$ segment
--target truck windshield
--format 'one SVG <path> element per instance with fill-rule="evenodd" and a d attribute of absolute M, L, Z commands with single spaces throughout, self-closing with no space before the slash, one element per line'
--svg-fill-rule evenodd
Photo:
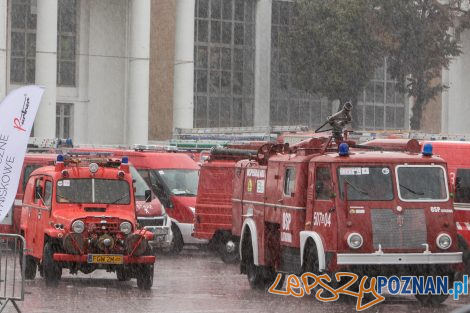
<path fill-rule="evenodd" d="M 134 166 L 130 166 L 130 172 L 132 177 L 135 182 L 135 196 L 136 200 L 142 201 L 145 200 L 145 192 L 146 190 L 150 190 L 150 188 L 146 182 L 140 174 L 135 168 Z"/>
<path fill-rule="evenodd" d="M 172 195 L 179 196 L 197 196 L 198 182 L 198 178 L 199 178 L 197 170 L 173 169 L 165 169 L 161 170 L 155 170 L 151 171 L 150 177 L 152 184 L 157 180 L 157 177 L 164 183 Z"/>
<path fill-rule="evenodd" d="M 374 201 L 386 201 L 393 200 L 393 194 L 392 175 L 390 169 L 384 166 L 376 166 L 374 167 L 338 167 L 338 173 L 340 194 L 342 199 L 344 198 L 344 188 L 347 187 L 347 200 Z"/>
<path fill-rule="evenodd" d="M 399 195 L 402 200 L 413 201 L 423 201 L 444 200 L 448 200 L 448 193 L 444 169 L 440 166 L 397 166 L 397 172 L 398 174 L 397 179 L 399 187 Z"/>
<path fill-rule="evenodd" d="M 127 181 L 120 180 L 98 179 L 89 178 L 87 179 L 62 179 L 57 182 L 56 199 L 57 203 L 86 203 L 109 204 L 117 204 L 121 205 L 130 203 L 130 188 Z"/>

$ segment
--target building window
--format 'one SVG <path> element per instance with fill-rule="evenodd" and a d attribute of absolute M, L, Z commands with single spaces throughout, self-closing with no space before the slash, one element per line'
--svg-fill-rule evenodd
<path fill-rule="evenodd" d="M 77 0 L 59 0 L 58 5 L 58 29 L 57 52 L 58 53 L 57 60 L 57 86 L 75 86 L 76 74 L 76 60 L 77 38 Z"/>
<path fill-rule="evenodd" d="M 376 69 L 374 77 L 365 88 L 363 92 L 358 98 L 358 104 L 357 109 L 359 113 L 358 126 L 362 129 L 368 130 L 405 129 L 405 95 L 396 90 L 397 81 L 392 79 L 388 71 L 386 57 L 382 66 Z"/>
<path fill-rule="evenodd" d="M 10 79 L 12 83 L 18 83 L 23 84 L 34 83 L 35 79 L 35 65 L 36 43 L 36 27 L 37 19 L 36 1 L 28 0 L 13 0 L 11 3 L 11 40 L 10 73 Z"/>
<path fill-rule="evenodd" d="M 195 58 L 194 109 L 194 127 L 250 126 L 253 124 L 254 74 L 254 34 L 255 22 L 254 18 L 255 6 L 255 0 L 197 0 L 195 16 Z"/>
<path fill-rule="evenodd" d="M 56 110 L 56 138 L 70 138 L 73 136 L 72 132 L 73 104 L 67 103 L 57 103 Z"/>
<path fill-rule="evenodd" d="M 270 115 L 271 125 L 305 125 L 313 127 L 317 127 L 321 125 L 326 118 L 332 113 L 330 104 L 327 100 L 306 92 L 295 87 L 292 81 L 292 72 L 288 55 L 282 47 L 282 42 L 290 28 L 292 22 L 294 2 L 274 0 L 272 6 L 271 58 L 271 92 Z"/>
<path fill-rule="evenodd" d="M 11 0 L 11 43 L 10 82 L 20 84 L 35 83 L 36 32 L 37 28 L 37 0 Z M 76 86 L 76 61 L 78 12 L 78 0 L 58 0 L 58 23 L 57 52 L 57 85 L 62 86 Z"/>

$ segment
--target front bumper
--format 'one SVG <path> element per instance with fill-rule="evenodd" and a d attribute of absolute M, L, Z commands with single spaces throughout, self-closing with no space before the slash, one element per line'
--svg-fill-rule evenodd
<path fill-rule="evenodd" d="M 170 226 L 148 226 L 144 228 L 146 229 L 154 234 L 153 239 L 148 241 L 149 245 L 153 248 L 166 248 L 170 247 L 173 238 L 173 234 Z"/>
<path fill-rule="evenodd" d="M 76 255 L 61 253 L 53 253 L 53 260 L 59 262 L 65 262 L 84 263 L 88 263 L 88 255 Z M 139 257 L 123 255 L 123 264 L 155 264 L 156 256 L 141 256 Z"/>
<path fill-rule="evenodd" d="M 379 252 L 367 254 L 337 254 L 337 264 L 340 265 L 394 265 L 433 264 L 457 264 L 462 262 L 462 252 L 437 253 L 425 252 L 421 253 L 387 253 Z"/>

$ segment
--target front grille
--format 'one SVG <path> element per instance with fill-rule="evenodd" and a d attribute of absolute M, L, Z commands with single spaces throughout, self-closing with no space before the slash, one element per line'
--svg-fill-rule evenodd
<path fill-rule="evenodd" d="M 142 227 L 153 226 L 163 226 L 164 224 L 164 218 L 138 218 L 138 222 Z"/>
<path fill-rule="evenodd" d="M 427 234 L 425 214 L 423 209 L 406 209 L 400 214 L 396 214 L 390 209 L 372 209 L 371 215 L 373 230 L 373 242 L 374 248 L 378 249 L 379 243 L 383 249 L 397 249 L 401 248 L 406 249 L 426 249 L 422 244 L 427 243 Z"/>

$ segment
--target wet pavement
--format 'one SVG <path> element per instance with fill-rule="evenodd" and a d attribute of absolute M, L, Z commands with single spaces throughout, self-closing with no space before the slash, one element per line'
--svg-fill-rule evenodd
<path fill-rule="evenodd" d="M 135 279 L 128 282 L 118 282 L 114 273 L 107 273 L 103 271 L 96 271 L 90 274 L 70 275 L 65 269 L 58 287 L 46 287 L 44 280 L 38 276 L 35 280 L 26 282 L 26 293 L 24 302 L 19 302 L 19 307 L 26 313 L 33 312 L 50 313 L 65 312 L 108 313 L 171 312 L 291 312 L 355 312 L 355 302 L 339 301 L 332 303 L 322 303 L 310 297 L 297 298 L 270 294 L 263 291 L 251 290 L 245 275 L 240 275 L 238 264 L 225 264 L 216 256 L 210 252 L 197 249 L 184 249 L 179 256 L 158 255 L 153 288 L 149 291 L 138 290 Z M 411 296 L 386 296 L 387 300 L 365 311 L 366 312 L 384 312 L 388 313 L 401 312 L 451 312 L 470 303 L 470 296 L 463 296 L 458 302 L 448 298 L 445 303 L 436 308 L 424 308 Z M 12 305 L 8 304 L 6 312 L 15 312 Z"/>

